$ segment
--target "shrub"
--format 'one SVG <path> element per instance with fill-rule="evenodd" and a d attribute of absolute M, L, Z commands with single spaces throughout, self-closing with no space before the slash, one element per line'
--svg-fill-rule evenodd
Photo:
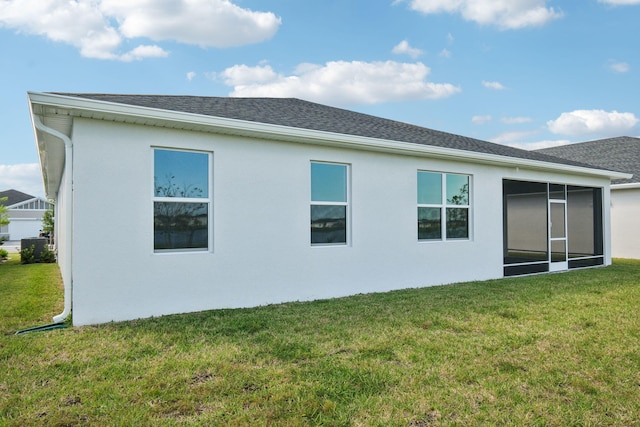
<path fill-rule="evenodd" d="M 40 256 L 40 261 L 44 263 L 52 263 L 56 261 L 56 259 L 55 252 L 51 250 L 49 246 L 47 244 Z"/>
<path fill-rule="evenodd" d="M 23 264 L 27 264 L 34 263 L 35 259 L 34 253 L 35 249 L 35 245 L 32 245 L 29 247 L 21 249 L 20 254 L 21 263 Z"/>
<path fill-rule="evenodd" d="M 8 251 L 4 249 L 0 249 L 0 259 L 4 259 L 8 258 Z"/>

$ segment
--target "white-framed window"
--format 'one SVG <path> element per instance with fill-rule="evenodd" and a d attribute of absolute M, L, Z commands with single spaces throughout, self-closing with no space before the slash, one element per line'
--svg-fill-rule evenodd
<path fill-rule="evenodd" d="M 154 252 L 201 251 L 209 250 L 211 245 L 212 179 L 212 153 L 206 152 L 159 148 L 153 148 L 154 187 L 153 192 L 153 214 Z"/>
<path fill-rule="evenodd" d="M 417 176 L 417 219 L 418 240 L 436 240 L 469 239 L 470 233 L 470 183 L 471 179 L 469 175 L 423 171 L 418 171 Z"/>
<path fill-rule="evenodd" d="M 348 241 L 349 215 L 349 165 L 345 164 L 312 161 L 311 166 L 311 192 L 310 215 L 310 240 L 312 245 L 346 245 Z"/>

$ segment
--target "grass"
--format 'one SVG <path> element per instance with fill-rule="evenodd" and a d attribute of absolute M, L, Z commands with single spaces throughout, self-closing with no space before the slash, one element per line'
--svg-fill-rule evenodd
<path fill-rule="evenodd" d="M 47 322 L 62 309 L 60 278 L 56 264 L 22 265 L 15 259 L 0 266 L 1 333 L 0 344 L 0 426 L 116 426 L 265 425 L 390 426 L 497 425 L 568 426 L 639 425 L 640 412 L 640 261 L 617 260 L 612 267 L 367 295 L 305 303 L 294 303 L 239 310 L 220 310 L 80 328 L 73 328 L 15 336 L 14 330 Z"/>

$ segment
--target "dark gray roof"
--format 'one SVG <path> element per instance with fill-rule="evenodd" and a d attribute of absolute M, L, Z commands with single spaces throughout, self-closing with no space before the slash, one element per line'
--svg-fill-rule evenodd
<path fill-rule="evenodd" d="M 249 98 L 158 95 L 93 94 L 85 93 L 55 93 L 55 94 L 115 103 L 234 119 L 350 135 L 377 138 L 509 157 L 578 166 L 589 166 L 572 160 L 558 158 L 544 154 L 515 148 L 421 127 L 414 125 L 293 98 Z"/>
<path fill-rule="evenodd" d="M 1 205 L 7 206 L 11 206 L 18 203 L 28 200 L 34 199 L 35 197 L 31 195 L 12 189 L 0 192 L 0 198 L 8 197 L 7 201 L 0 202 Z"/>
<path fill-rule="evenodd" d="M 629 173 L 633 174 L 632 179 L 620 179 L 611 181 L 613 184 L 632 183 L 640 183 L 640 138 L 621 136 L 622 137 L 611 138 L 571 144 L 543 149 L 537 150 L 537 152 L 575 160 L 581 162 L 591 164 L 599 168 Z"/>

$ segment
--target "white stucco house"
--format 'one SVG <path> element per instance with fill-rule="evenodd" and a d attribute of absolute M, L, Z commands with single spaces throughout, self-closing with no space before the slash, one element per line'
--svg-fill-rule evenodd
<path fill-rule="evenodd" d="M 43 227 L 42 219 L 45 211 L 53 206 L 48 201 L 13 189 L 3 191 L 0 191 L 0 199 L 7 197 L 6 201 L 0 203 L 7 207 L 7 212 L 10 223 L 0 227 L 0 237 L 4 237 L 8 240 L 19 240 L 34 237 L 38 237 Z"/>
<path fill-rule="evenodd" d="M 65 310 L 53 320 L 59 321 L 73 312 L 73 324 L 82 325 L 220 308 L 231 308 L 316 299 L 611 264 L 609 203 L 610 179 L 629 179 L 629 174 L 604 170 L 567 160 L 296 99 L 47 93 L 28 93 L 29 102 L 47 197 L 55 200 L 58 256 L 65 288 Z"/>
<path fill-rule="evenodd" d="M 626 172 L 634 175 L 630 178 L 613 179 L 611 187 L 611 229 L 612 253 L 613 257 L 640 259 L 640 138 L 624 136 L 572 144 L 538 150 L 540 152 L 591 164 L 601 168 Z"/>

